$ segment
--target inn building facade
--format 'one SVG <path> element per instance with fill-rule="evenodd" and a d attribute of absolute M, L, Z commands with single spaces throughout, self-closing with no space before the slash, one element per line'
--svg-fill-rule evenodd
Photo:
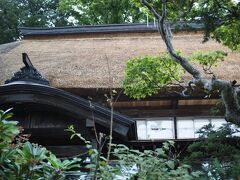
<path fill-rule="evenodd" d="M 219 102 L 219 95 L 216 93 L 209 97 L 202 89 L 197 89 L 187 97 L 183 97 L 178 94 L 182 89 L 177 86 L 169 86 L 162 89 L 157 94 L 142 100 L 136 100 L 124 95 L 122 88 L 126 63 L 130 58 L 148 55 L 156 55 L 167 51 L 154 25 L 138 24 L 124 24 L 122 25 L 109 25 L 51 28 L 21 28 L 22 40 L 7 44 L 0 45 L 0 84 L 0 105 L 1 109 L 13 108 L 14 117 L 24 129 L 24 133 L 31 135 L 29 140 L 46 146 L 60 156 L 71 156 L 84 150 L 84 145 L 78 140 L 69 141 L 69 134 L 63 130 L 72 124 L 85 138 L 95 141 L 94 129 L 109 135 L 111 113 L 113 113 L 113 136 L 116 143 L 123 143 L 131 147 L 141 149 L 150 149 L 158 147 L 164 140 L 174 140 L 181 148 L 199 138 L 198 130 L 203 126 L 212 123 L 216 129 L 226 122 L 223 113 L 213 115 L 210 110 Z M 173 41 L 175 48 L 181 50 L 184 54 L 189 55 L 195 51 L 222 50 L 228 52 L 228 58 L 213 69 L 218 77 L 228 80 L 240 80 L 239 72 L 240 66 L 240 54 L 233 52 L 213 41 L 203 44 L 201 28 L 194 24 L 190 25 L 195 27 L 195 32 L 184 28 L 180 31 L 175 31 Z M 117 101 L 113 104 L 114 112 L 110 110 L 106 95 L 110 94 L 110 89 L 115 89 L 117 93 Z M 183 80 L 187 82 L 192 77 L 184 73 Z M 174 25 L 173 30 L 178 28 Z"/>

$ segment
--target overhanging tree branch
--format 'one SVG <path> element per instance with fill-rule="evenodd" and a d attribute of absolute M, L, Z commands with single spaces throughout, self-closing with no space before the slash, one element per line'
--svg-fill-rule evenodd
<path fill-rule="evenodd" d="M 162 12 L 160 13 L 146 0 L 140 0 L 140 2 L 148 8 L 152 13 L 158 21 L 158 29 L 161 36 L 167 48 L 168 53 L 171 55 L 172 59 L 181 65 L 187 72 L 193 76 L 193 81 L 192 81 L 195 85 L 203 88 L 209 91 L 211 91 L 218 90 L 225 105 L 226 111 L 225 115 L 227 120 L 227 121 L 231 122 L 240 126 L 240 108 L 237 93 L 238 95 L 239 89 L 229 81 L 221 80 L 217 79 L 215 75 L 214 74 L 210 80 L 205 77 L 204 76 L 201 72 L 192 65 L 188 59 L 177 54 L 172 44 L 171 31 L 170 27 L 166 22 L 166 18 L 167 10 L 166 6 L 167 2 L 166 0 L 162 0 Z"/>
<path fill-rule="evenodd" d="M 186 16 L 187 16 L 187 14 L 191 11 L 194 6 L 194 0 L 191 0 L 189 4 L 189 5 L 188 9 L 184 12 L 181 8 L 180 6 L 178 9 L 180 11 L 175 21 L 175 22 L 179 21 Z M 171 2 L 174 4 L 175 2 L 176 1 Z"/>

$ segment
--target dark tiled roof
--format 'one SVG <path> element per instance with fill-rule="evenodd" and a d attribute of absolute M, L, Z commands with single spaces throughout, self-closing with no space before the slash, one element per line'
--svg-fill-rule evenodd
<path fill-rule="evenodd" d="M 145 23 L 135 23 L 133 24 L 119 24 L 99 25 L 88 25 L 84 26 L 68 27 L 61 27 L 41 28 L 37 28 L 23 27 L 19 28 L 21 32 L 21 35 L 26 36 L 50 35 L 73 34 L 77 34 L 98 33 L 112 33 L 133 32 L 153 32 L 157 31 L 157 27 L 156 24 L 152 23 L 147 24 Z M 171 25 L 172 30 L 173 29 L 200 29 L 204 26 L 200 25 L 202 24 L 194 23 L 177 22 Z"/>

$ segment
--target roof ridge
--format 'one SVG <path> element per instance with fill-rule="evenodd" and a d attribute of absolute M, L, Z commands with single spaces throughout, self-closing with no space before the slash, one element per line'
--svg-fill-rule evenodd
<path fill-rule="evenodd" d="M 52 35 L 71 34 L 102 33 L 109 33 L 140 32 L 154 32 L 158 31 L 156 23 L 151 22 L 149 23 L 142 23 L 120 24 L 116 24 L 94 25 L 75 26 L 55 27 L 46 27 L 42 28 L 38 27 L 21 27 L 19 28 L 22 36 L 31 36 Z M 196 22 L 189 22 L 179 21 L 174 23 L 170 23 L 172 29 L 178 29 L 182 30 L 189 29 L 202 29 L 203 27 L 204 26 L 200 23 Z"/>
<path fill-rule="evenodd" d="M 103 27 L 109 27 L 124 26 L 132 26 L 137 25 L 135 26 L 140 25 L 147 25 L 147 23 L 125 23 L 121 24 L 102 24 L 90 25 L 86 25 L 70 26 L 54 27 L 19 27 L 20 31 L 22 29 L 42 29 L 40 30 L 45 29 L 64 29 L 68 28 L 66 29 L 70 28 L 74 29 L 79 28 L 88 28 Z M 152 22 L 148 24 L 153 24 Z"/>

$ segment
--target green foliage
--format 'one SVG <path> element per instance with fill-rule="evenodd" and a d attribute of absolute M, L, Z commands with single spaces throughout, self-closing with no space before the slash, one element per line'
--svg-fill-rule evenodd
<path fill-rule="evenodd" d="M 162 147 L 155 150 L 145 150 L 143 153 L 138 150 L 130 149 L 126 146 L 122 144 L 117 145 L 112 143 L 113 150 L 111 153 L 117 163 L 114 165 L 110 165 L 100 151 L 93 148 L 89 141 L 87 141 L 78 133 L 74 129 L 72 125 L 66 130 L 72 133 L 72 138 L 76 136 L 86 143 L 88 150 L 88 154 L 91 159 L 91 163 L 84 167 L 90 170 L 90 176 L 91 174 L 95 180 L 95 176 L 99 179 L 107 180 L 116 179 L 120 179 L 123 177 L 130 179 L 148 180 L 163 179 L 169 180 L 174 179 L 195 179 L 199 178 L 202 173 L 198 171 L 191 172 L 191 167 L 185 164 L 179 165 L 179 161 L 175 157 L 171 149 L 174 149 L 174 142 L 165 142 Z"/>
<path fill-rule="evenodd" d="M 19 9 L 21 11 L 19 15 L 19 26 L 38 27 L 44 27 L 66 25 L 68 24 L 67 20 L 68 16 L 69 15 L 65 14 L 58 9 L 58 6 L 59 0 L 17 0 L 15 3 L 16 5 Z"/>
<path fill-rule="evenodd" d="M 78 24 L 83 24 L 81 25 L 90 24 L 113 24 L 122 23 L 133 22 L 137 22 L 141 19 L 142 13 L 140 12 L 138 7 L 134 5 L 131 1 L 127 0 L 61 0 L 59 5 L 60 9 L 64 11 L 65 12 L 70 13 L 74 18 L 78 20 Z"/>
<path fill-rule="evenodd" d="M 12 117 L 13 114 L 8 112 L 12 109 L 8 109 L 10 110 L 4 111 L 0 110 L 0 130 L 1 134 L 0 139 L 0 152 L 7 151 L 6 149 L 8 149 L 9 145 L 12 141 L 15 135 L 16 136 L 19 132 L 19 131 L 16 126 L 17 122 L 13 121 L 7 121 L 8 119 Z"/>
<path fill-rule="evenodd" d="M 69 132 L 73 135 L 71 135 L 71 139 L 75 137 L 77 137 L 86 144 L 87 149 L 87 154 L 91 160 L 89 164 L 87 164 L 84 168 L 88 169 L 90 173 L 88 175 L 98 179 L 104 179 L 109 180 L 113 179 L 118 175 L 120 174 L 120 170 L 119 166 L 112 166 L 108 164 L 107 159 L 102 155 L 101 146 L 100 149 L 94 149 L 90 141 L 88 141 L 83 137 L 82 137 L 80 133 L 78 133 L 75 131 L 73 126 L 69 126 L 67 130 L 65 130 Z M 102 146 L 104 145 L 99 145 Z"/>
<path fill-rule="evenodd" d="M 113 153 L 115 157 L 119 159 L 118 161 L 121 166 L 125 168 L 124 175 L 133 178 L 131 179 L 147 180 L 164 179 L 168 180 L 173 179 L 177 180 L 178 179 L 196 179 L 201 175 L 201 171 L 197 171 L 190 173 L 190 166 L 186 165 L 178 165 L 178 160 L 172 157 L 172 153 L 170 149 L 174 147 L 173 142 L 164 142 L 162 148 L 158 148 L 153 151 L 151 150 L 146 150 L 142 152 L 135 150 L 130 149 L 124 145 L 116 145 Z M 132 171 L 132 167 L 136 167 L 136 171 Z"/>
<path fill-rule="evenodd" d="M 167 17 L 166 17 L 168 21 L 173 22 L 176 20 L 180 20 L 188 22 L 198 22 L 204 25 L 204 42 L 212 38 L 216 39 L 217 41 L 221 42 L 226 46 L 233 50 L 239 50 L 240 48 L 239 34 L 240 12 L 240 2 L 234 2 L 234 0 L 193 0 L 195 1 L 189 0 L 177 0 L 173 1 L 167 1 Z M 161 10 L 162 6 L 161 1 L 155 0 L 148 1 L 161 15 Z M 139 0 L 133 0 L 133 2 L 139 6 L 144 8 L 144 12 L 151 14 L 148 10 L 140 4 Z"/>
<path fill-rule="evenodd" d="M 0 0 L 0 44 L 9 42 L 17 40 L 20 36 L 18 29 L 18 27 L 24 26 L 33 27 L 42 27 L 57 26 L 61 26 L 71 24 L 66 19 L 70 16 L 66 13 L 64 13 L 58 9 L 57 10 L 58 4 L 58 0 Z"/>
<path fill-rule="evenodd" d="M 12 117 L 12 113 L 9 113 L 9 110 L 4 112 L 5 111 L 0 110 L 0 180 L 11 179 L 45 179 L 49 180 L 52 179 L 65 179 L 66 172 L 73 168 L 79 168 L 80 159 L 66 160 L 63 161 L 59 159 L 45 148 L 38 145 L 28 142 L 15 141 L 15 137 L 19 135 L 19 131 L 17 127 L 17 122 L 8 120 Z"/>
<path fill-rule="evenodd" d="M 223 45 L 228 46 L 230 49 L 235 50 L 240 50 L 240 23 L 239 19 L 238 21 L 235 20 L 228 24 L 225 24 L 217 28 L 214 33 L 214 37 L 219 41 L 223 43 Z"/>
<path fill-rule="evenodd" d="M 154 56 L 149 56 L 138 58 L 134 58 L 129 60 L 126 67 L 125 71 L 124 88 L 124 93 L 129 96 L 138 99 L 145 98 L 154 94 L 158 93 L 160 89 L 164 86 L 168 85 L 175 82 L 179 82 L 184 71 L 182 70 L 180 65 L 174 62 L 169 55 L 165 53 L 159 56 L 153 57 Z M 216 66 L 220 61 L 224 61 L 224 57 L 228 55 L 222 51 L 214 51 L 206 52 L 198 51 L 193 54 L 189 59 L 193 61 L 197 61 L 198 63 L 202 65 L 205 71 L 211 71 L 211 66 Z"/>
<path fill-rule="evenodd" d="M 184 14 L 189 11 L 189 7 L 190 7 L 192 3 L 191 0 L 176 0 L 172 1 L 168 1 L 167 6 L 168 11 L 167 18 L 170 22 L 176 21 L 180 14 Z M 161 12 L 162 6 L 162 5 L 161 1 L 157 0 L 150 0 L 152 1 L 147 1 L 159 12 Z M 132 0 L 133 3 L 137 6 L 142 8 L 142 11 L 149 14 L 150 18 L 153 18 L 153 16 L 146 7 L 143 6 L 140 2 L 140 0 Z M 180 19 L 177 20 L 187 20 L 187 17 L 185 16 Z"/>
<path fill-rule="evenodd" d="M 204 172 L 206 179 L 237 179 L 240 175 L 240 170 L 239 172 L 240 164 L 240 147 L 238 143 L 240 138 L 233 135 L 238 131 L 231 126 L 233 125 L 227 124 L 217 130 L 210 124 L 201 129 L 199 132 L 200 134 L 200 141 L 195 142 L 188 147 L 188 155 L 185 159 L 185 163 L 190 163 L 194 169 L 200 170 Z"/>
<path fill-rule="evenodd" d="M 90 142 L 85 139 L 70 126 L 67 130 L 72 134 L 71 139 L 77 136 L 79 138 L 86 143 L 88 157 L 91 159 L 91 162 L 84 167 L 84 168 L 89 170 L 89 175 L 98 179 L 109 180 L 123 177 L 127 177 L 130 179 L 172 179 L 195 179 L 199 177 L 201 173 L 199 171 L 191 172 L 190 166 L 186 165 L 179 165 L 179 161 L 175 157 L 171 150 L 174 146 L 173 142 L 167 142 L 163 144 L 162 148 L 159 148 L 153 151 L 150 150 L 142 152 L 136 150 L 130 149 L 124 145 L 112 145 L 114 148 L 112 155 L 116 159 L 117 163 L 115 165 L 111 165 L 103 155 L 101 149 L 94 149 Z M 69 170 L 80 167 L 79 163 L 80 159 L 76 158 L 69 160 L 61 160 L 59 159 L 45 148 L 36 144 L 32 144 L 29 142 L 17 142 L 17 144 L 13 144 L 15 136 L 20 135 L 16 125 L 18 123 L 7 120 L 13 115 L 8 112 L 0 111 L 0 135 L 1 140 L 0 157 L 0 180 L 10 179 L 32 179 L 30 180 L 39 179 L 48 179 L 46 180 L 55 179 L 65 179 Z M 131 167 L 136 167 L 135 172 Z"/>
<path fill-rule="evenodd" d="M 205 23 L 204 24 L 205 37 L 205 41 L 209 39 L 210 38 L 214 38 L 233 50 L 235 50 L 240 47 L 239 46 L 240 41 L 239 40 L 239 31 L 240 3 L 234 3 L 234 1 L 228 0 L 211 0 L 207 1 L 203 0 L 198 0 L 192 10 L 190 14 L 190 17 L 194 20 Z M 236 39 L 233 38 L 235 37 Z"/>
<path fill-rule="evenodd" d="M 14 0 L 0 0 L 0 44 L 7 43 L 5 42 L 10 42 L 17 39 L 16 38 L 19 36 L 19 33 L 17 29 L 18 23 L 18 17 L 19 11 L 17 7 L 15 5 Z"/>
<path fill-rule="evenodd" d="M 174 62 L 168 54 L 164 54 L 156 57 L 148 56 L 141 58 L 135 58 L 128 61 L 127 66 L 125 71 L 124 90 L 125 94 L 138 99 L 147 97 L 157 93 L 161 87 L 166 85 L 175 81 L 179 81 L 182 73 L 183 72 L 178 64 Z"/>
<path fill-rule="evenodd" d="M 221 51 L 212 51 L 206 52 L 198 51 L 194 53 L 193 54 L 190 59 L 193 60 L 197 61 L 200 64 L 205 67 L 208 67 L 217 66 L 217 65 L 220 61 L 224 61 L 225 56 L 227 56 L 227 54 L 225 52 Z"/>

